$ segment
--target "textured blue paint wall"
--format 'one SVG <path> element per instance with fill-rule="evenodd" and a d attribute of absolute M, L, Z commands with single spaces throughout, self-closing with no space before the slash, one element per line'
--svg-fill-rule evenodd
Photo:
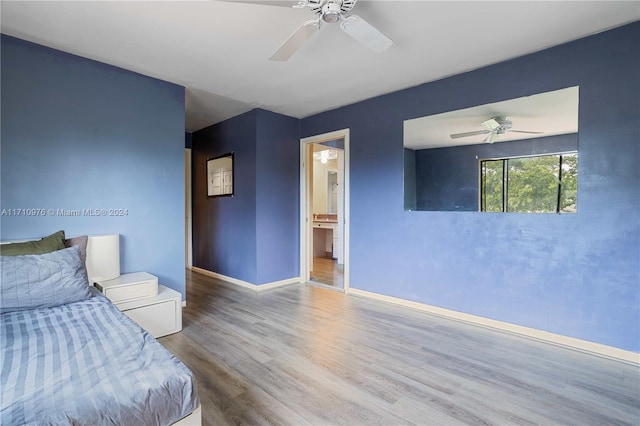
<path fill-rule="evenodd" d="M 121 233 L 121 272 L 147 271 L 159 277 L 160 282 L 185 294 L 184 251 L 184 88 L 114 67 L 2 35 L 2 56 L 1 203 L 3 209 L 26 208 L 65 209 L 127 209 L 127 216 L 85 217 L 68 217 L 49 215 L 45 217 L 5 216 L 1 218 L 1 239 L 37 238 L 63 228 L 69 236 L 85 234 Z"/>
<path fill-rule="evenodd" d="M 441 211 L 478 211 L 479 189 L 479 160 L 493 158 L 502 158 L 574 151 L 578 148 L 578 138 L 576 134 L 572 134 L 530 139 L 506 143 L 482 144 L 411 151 L 405 149 L 405 156 L 413 154 L 415 158 L 414 172 L 415 177 L 416 210 Z M 405 192 L 407 185 L 407 160 L 405 157 Z"/>
<path fill-rule="evenodd" d="M 193 133 L 192 163 L 193 189 L 192 199 L 193 207 L 193 265 L 211 271 L 248 282 L 255 283 L 257 279 L 256 248 L 256 111 L 254 110 Z M 206 171 L 206 163 L 209 159 L 230 152 L 234 152 L 234 197 L 207 197 Z"/>
<path fill-rule="evenodd" d="M 299 120 L 263 110 L 257 109 L 193 133 L 193 264 L 198 267 L 258 285 L 291 278 L 299 276 L 298 250 L 299 244 L 298 218 L 299 200 L 298 168 L 299 158 Z M 206 159 L 234 151 L 234 197 L 206 198 Z"/>
<path fill-rule="evenodd" d="M 299 276 L 299 145 L 299 120 L 263 110 L 257 110 L 257 154 L 256 161 L 257 173 L 256 214 L 257 246 L 257 285 L 291 278 Z"/>
<path fill-rule="evenodd" d="M 351 286 L 357 288 L 561 334 L 639 352 L 640 346 L 640 169 L 637 162 L 640 157 L 640 22 L 502 63 L 394 93 L 303 119 L 301 123 L 301 137 L 347 128 L 351 128 Z M 409 212 L 403 210 L 403 120 L 580 85 L 579 128 L 579 207 L 576 215 L 489 214 L 473 212 Z"/>

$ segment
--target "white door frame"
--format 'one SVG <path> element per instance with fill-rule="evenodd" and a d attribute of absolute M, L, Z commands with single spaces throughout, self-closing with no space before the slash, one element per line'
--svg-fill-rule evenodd
<path fill-rule="evenodd" d="M 185 265 L 187 269 L 191 269 L 193 260 L 192 257 L 192 175 L 192 150 L 186 147 L 185 152 Z"/>
<path fill-rule="evenodd" d="M 349 170 L 350 164 L 349 137 L 350 131 L 349 128 L 300 139 L 300 279 L 302 283 L 308 282 L 310 278 L 310 254 L 313 248 L 311 242 L 313 226 L 311 216 L 313 213 L 309 203 L 307 191 L 308 168 L 306 164 L 308 156 L 307 149 L 310 144 L 326 142 L 331 140 L 344 139 L 344 183 L 343 194 L 344 200 L 343 231 L 344 289 L 345 294 L 349 292 L 349 235 L 350 213 L 349 201 L 350 197 L 350 175 Z"/>

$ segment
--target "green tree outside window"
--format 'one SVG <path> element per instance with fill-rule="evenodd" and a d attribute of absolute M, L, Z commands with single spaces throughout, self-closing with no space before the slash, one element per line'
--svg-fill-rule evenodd
<path fill-rule="evenodd" d="M 490 212 L 554 213 L 565 213 L 576 212 L 577 200 L 577 153 L 547 155 L 481 161 L 481 211 Z"/>

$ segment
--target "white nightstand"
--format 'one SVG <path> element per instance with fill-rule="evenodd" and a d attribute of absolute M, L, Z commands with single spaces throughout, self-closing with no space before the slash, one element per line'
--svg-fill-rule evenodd
<path fill-rule="evenodd" d="M 158 292 L 157 296 L 117 303 L 116 306 L 124 313 L 135 321 L 152 335 L 157 338 L 178 332 L 182 330 L 182 300 L 180 293 L 162 285 L 158 285 Z"/>
<path fill-rule="evenodd" d="M 158 277 L 145 272 L 136 272 L 132 273 L 123 274 L 114 279 L 101 281 L 97 281 L 94 286 L 114 303 L 116 304 L 138 299 L 153 297 L 158 296 Z"/>

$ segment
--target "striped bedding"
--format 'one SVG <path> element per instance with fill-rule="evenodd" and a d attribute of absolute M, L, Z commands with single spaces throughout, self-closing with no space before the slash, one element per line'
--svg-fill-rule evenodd
<path fill-rule="evenodd" d="M 133 425 L 171 424 L 189 414 L 199 405 L 195 381 L 189 369 L 170 353 L 150 335 L 122 313 L 105 297 L 96 294 L 89 299 L 55 307 L 4 313 L 0 315 L 1 350 L 0 359 L 0 425 L 32 424 Z"/>

